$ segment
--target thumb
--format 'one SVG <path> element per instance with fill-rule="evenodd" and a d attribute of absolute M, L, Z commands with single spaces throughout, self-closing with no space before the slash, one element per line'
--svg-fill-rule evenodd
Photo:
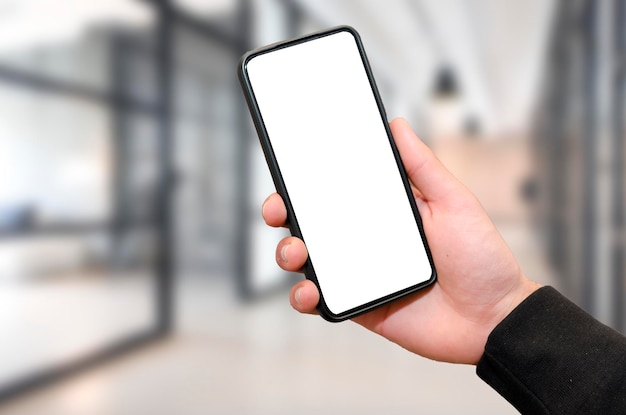
<path fill-rule="evenodd" d="M 399 152 L 407 174 L 410 180 L 417 188 L 425 199 L 434 201 L 443 198 L 460 185 L 456 178 L 452 175 L 435 155 L 418 137 L 413 131 L 407 121 L 401 118 L 397 118 L 390 123 L 390 127 L 394 140 Z"/>

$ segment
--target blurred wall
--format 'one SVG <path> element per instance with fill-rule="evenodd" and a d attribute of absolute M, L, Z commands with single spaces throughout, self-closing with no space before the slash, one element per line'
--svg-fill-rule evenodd
<path fill-rule="evenodd" d="M 622 1 L 600 2 L 598 1 L 560 2 L 554 23 L 542 90 L 536 111 L 536 133 L 533 144 L 536 162 L 539 197 L 536 214 L 550 260 L 560 276 L 567 294 L 599 319 L 619 330 L 625 331 L 624 295 L 626 286 L 625 247 L 625 224 L 626 206 L 624 189 L 626 173 L 625 167 L 624 104 L 624 69 L 626 4 Z"/>

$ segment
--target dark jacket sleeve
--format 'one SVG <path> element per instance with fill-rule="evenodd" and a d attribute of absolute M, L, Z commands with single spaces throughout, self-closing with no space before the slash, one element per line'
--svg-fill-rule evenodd
<path fill-rule="evenodd" d="M 494 329 L 487 342 L 484 353 L 477 367 L 477 374 L 519 410 L 522 414 L 626 414 L 626 338 L 617 332 L 595 320 L 551 287 L 543 287 L 531 295 Z"/>

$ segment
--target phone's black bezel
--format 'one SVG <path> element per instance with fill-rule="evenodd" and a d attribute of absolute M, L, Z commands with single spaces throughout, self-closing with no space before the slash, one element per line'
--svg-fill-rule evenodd
<path fill-rule="evenodd" d="M 412 209 L 432 271 L 431 277 L 426 281 L 338 314 L 333 313 L 325 303 L 324 296 L 317 279 L 312 262 L 309 257 L 303 268 L 306 278 L 314 282 L 320 292 L 320 301 L 317 308 L 321 316 L 328 321 L 337 322 L 352 318 L 411 293 L 431 285 L 436 279 L 436 272 L 430 249 L 423 228 L 422 222 L 407 175 L 391 133 L 384 108 L 359 34 L 355 29 L 349 26 L 339 26 L 297 38 L 273 44 L 247 52 L 241 57 L 238 67 L 238 77 L 260 141 L 276 190 L 282 197 L 285 203 L 287 211 L 287 223 L 292 234 L 306 242 L 302 235 L 277 161 L 269 138 L 264 125 L 263 119 L 247 74 L 247 63 L 255 57 L 267 53 L 342 32 L 349 32 L 354 38 L 369 80 L 370 85 L 378 107 L 382 122 L 384 126 Z"/>

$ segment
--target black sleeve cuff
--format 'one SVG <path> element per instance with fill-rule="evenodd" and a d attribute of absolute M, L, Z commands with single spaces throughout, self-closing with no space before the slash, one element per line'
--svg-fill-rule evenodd
<path fill-rule="evenodd" d="M 489 336 L 484 353 L 477 367 L 477 374 L 520 411 L 525 414 L 568 414 L 572 413 L 599 414 L 626 413 L 626 339 L 620 334 L 595 320 L 551 287 L 543 287 L 531 295 L 497 326 Z"/>

